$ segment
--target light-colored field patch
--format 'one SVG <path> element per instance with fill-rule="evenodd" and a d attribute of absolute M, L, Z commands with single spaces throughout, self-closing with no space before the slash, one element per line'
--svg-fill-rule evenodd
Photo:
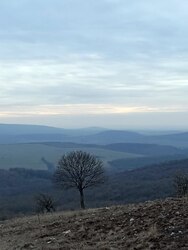
<path fill-rule="evenodd" d="M 65 153 L 69 152 L 73 150 L 81 150 L 86 151 L 99 157 L 106 163 L 113 160 L 124 158 L 132 158 L 139 157 L 139 155 L 113 151 L 111 150 L 107 150 L 96 148 L 88 148 L 84 147 L 82 148 L 78 147 L 78 148 L 74 147 L 70 148 L 69 147 L 61 148 L 56 147 L 42 144 L 12 144 L 8 145 L 0 145 L 0 168 L 6 169 L 11 168 L 16 168 L 18 167 L 23 168 L 42 169 L 46 169 L 46 165 L 41 161 L 42 156 L 48 161 L 56 165 L 61 156 Z"/>

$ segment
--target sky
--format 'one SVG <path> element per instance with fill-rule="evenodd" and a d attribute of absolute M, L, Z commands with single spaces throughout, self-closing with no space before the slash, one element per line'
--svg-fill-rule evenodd
<path fill-rule="evenodd" d="M 146 0 L 32 0 L 0 0 L 0 123 L 12 123 L 39 124 L 70 128 L 95 126 L 111 128 L 138 129 L 179 129 L 188 130 L 188 49 L 188 0 L 160 0 L 156 1 Z"/>

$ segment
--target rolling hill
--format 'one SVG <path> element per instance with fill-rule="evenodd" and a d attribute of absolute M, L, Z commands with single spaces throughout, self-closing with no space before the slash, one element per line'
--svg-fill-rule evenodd
<path fill-rule="evenodd" d="M 101 148 L 94 145 L 87 147 L 87 145 L 83 145 L 71 143 L 49 143 L 45 144 L 29 143 L 27 144 L 12 144 L 0 145 L 0 168 L 6 169 L 11 168 L 22 168 L 43 169 L 47 169 L 48 165 L 47 163 L 46 165 L 44 159 L 48 162 L 56 166 L 58 161 L 62 155 L 68 152 L 75 150 L 82 150 L 90 153 L 95 155 L 100 158 L 104 161 L 105 165 L 110 161 L 123 158 L 131 158 L 140 157 L 140 155 L 123 152 L 114 151 L 109 149 Z"/>
<path fill-rule="evenodd" d="M 57 141 L 64 142 L 68 141 L 70 142 L 74 142 L 76 141 L 78 137 L 84 137 L 88 135 L 92 135 L 105 130 L 104 128 L 99 128 L 95 127 L 80 129 L 68 129 L 52 127 L 48 126 L 36 125 L 14 124 L 0 124 L 0 144 L 21 143 L 42 142 L 46 142 L 50 141 L 54 142 Z"/>
<path fill-rule="evenodd" d="M 129 153 L 138 154 L 149 156 L 165 155 L 184 154 L 185 152 L 184 150 L 171 146 L 160 145 L 154 144 L 133 143 L 132 143 L 113 143 L 115 144 L 111 144 L 105 145 L 105 149 L 108 149 L 121 152 L 125 152 Z"/>
<path fill-rule="evenodd" d="M 6 145 L 0 144 L 0 168 L 6 169 L 11 168 L 19 168 L 46 169 L 52 170 L 56 166 L 58 161 L 62 155 L 66 153 L 71 151 L 80 150 L 88 152 L 100 158 L 104 162 L 105 166 L 112 171 L 120 171 L 128 169 L 143 167 L 143 166 L 154 163 L 158 163 L 169 160 L 186 158 L 188 156 L 188 152 L 184 150 L 170 146 L 166 146 L 150 144 L 128 143 L 122 143 L 106 145 L 84 144 L 71 143 L 51 142 L 45 142 L 43 143 L 34 143 L 4 144 Z"/>
<path fill-rule="evenodd" d="M 187 199 L 177 199 L 169 198 L 165 200 L 158 200 L 151 202 L 121 206 L 106 207 L 97 209 L 91 209 L 83 211 L 61 212 L 44 215 L 39 217 L 35 216 L 20 218 L 4 222 L 0 222 L 1 233 L 0 250 L 27 249 L 70 249 L 74 250 L 81 249 L 85 250 L 88 249 L 92 250 L 101 249 L 125 249 L 133 250 L 137 249 L 144 250 L 148 249 L 165 250 L 184 250 L 188 249 L 188 234 L 187 209 L 188 203 Z"/>
<path fill-rule="evenodd" d="M 109 130 L 102 128 L 98 128 L 72 129 L 54 128 L 54 127 L 34 125 L 22 125 L 14 124 L 16 125 L 4 124 L 0 124 L 0 144 L 21 143 L 26 143 L 55 142 L 69 142 L 85 144 L 95 144 L 102 145 L 118 143 L 135 143 L 150 144 L 171 145 L 171 146 L 188 148 L 188 133 L 186 132 L 178 133 L 178 132 L 170 134 L 168 132 L 156 135 L 153 131 L 154 135 L 145 133 L 140 133 L 132 131 L 120 130 Z"/>
<path fill-rule="evenodd" d="M 74 142 L 81 143 L 97 144 L 102 145 L 118 143 L 135 143 L 148 144 L 152 144 L 167 145 L 177 147 L 188 148 L 188 133 L 178 133 L 168 134 L 167 130 L 167 134 L 159 135 L 148 135 L 130 131 L 108 130 L 92 135 L 83 136 L 75 138 L 74 137 Z"/>

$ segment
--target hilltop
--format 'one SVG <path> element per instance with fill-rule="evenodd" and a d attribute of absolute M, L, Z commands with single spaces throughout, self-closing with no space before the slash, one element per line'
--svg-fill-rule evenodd
<path fill-rule="evenodd" d="M 0 223 L 0 238 L 1 236 L 0 247 L 1 250 L 22 249 L 54 249 L 58 250 L 62 249 L 66 250 L 71 249 L 92 249 L 112 249 L 145 250 L 154 249 L 175 250 L 180 249 L 184 250 L 188 249 L 188 199 L 183 199 L 169 198 L 165 200 L 148 201 L 144 203 L 128 205 L 85 210 L 85 211 L 55 213 L 51 215 L 46 215 L 38 217 L 36 216 L 21 218 L 3 222 Z"/>

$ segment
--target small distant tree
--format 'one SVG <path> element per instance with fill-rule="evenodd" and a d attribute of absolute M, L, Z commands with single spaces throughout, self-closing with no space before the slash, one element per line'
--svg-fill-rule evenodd
<path fill-rule="evenodd" d="M 188 193 L 188 175 L 184 173 L 181 172 L 177 173 L 174 177 L 173 184 L 174 182 L 174 188 L 175 186 L 177 196 L 180 197 L 186 196 Z"/>
<path fill-rule="evenodd" d="M 54 174 L 54 182 L 59 186 L 66 189 L 75 188 L 79 191 L 80 197 L 80 205 L 82 209 L 85 209 L 84 192 L 85 189 L 98 185 L 104 182 L 104 173 L 103 164 L 101 160 L 94 156 L 86 152 L 80 151 L 74 151 L 67 154 L 63 155 L 59 162 L 56 170 Z"/>
<path fill-rule="evenodd" d="M 36 205 L 36 211 L 39 213 L 43 213 L 47 212 L 45 213 L 54 212 L 55 210 L 55 203 L 52 197 L 48 195 L 44 194 L 40 194 L 35 197 Z"/>

